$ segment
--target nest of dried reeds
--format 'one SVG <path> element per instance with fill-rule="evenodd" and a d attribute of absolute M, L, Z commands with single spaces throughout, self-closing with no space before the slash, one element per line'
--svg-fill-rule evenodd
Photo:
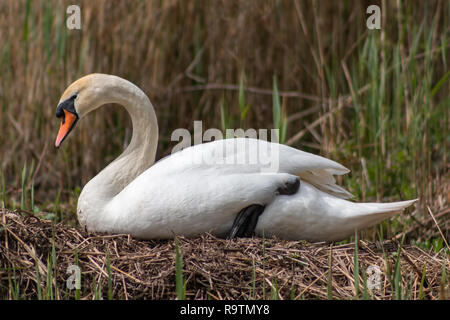
<path fill-rule="evenodd" d="M 182 273 L 187 299 L 341 299 L 365 298 L 382 299 L 407 298 L 444 299 L 449 297 L 448 277 L 449 261 L 443 252 L 435 254 L 410 245 L 401 246 L 396 242 L 370 243 L 360 240 L 356 252 L 354 243 L 341 245 L 320 243 L 312 244 L 302 241 L 287 241 L 276 239 L 247 238 L 230 241 L 205 235 L 194 239 L 178 238 L 178 247 L 182 257 Z M 148 241 L 137 240 L 125 235 L 98 235 L 88 234 L 82 230 L 21 213 L 2 210 L 0 218 L 0 297 L 10 299 L 16 298 L 25 299 L 47 298 L 58 299 L 76 298 L 85 299 L 103 298 L 126 299 L 177 299 L 175 253 L 176 245 L 174 240 Z M 72 265 L 78 266 L 81 272 L 81 290 L 70 290 L 68 286 L 68 268 Z"/>

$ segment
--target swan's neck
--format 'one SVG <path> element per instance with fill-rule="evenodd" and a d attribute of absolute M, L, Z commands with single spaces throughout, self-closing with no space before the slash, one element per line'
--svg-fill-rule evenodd
<path fill-rule="evenodd" d="M 80 224 L 90 229 L 101 231 L 99 226 L 103 225 L 107 228 L 108 213 L 104 211 L 106 205 L 132 181 L 145 170 L 154 163 L 157 146 L 158 136 L 158 129 L 157 120 L 154 109 L 149 99 L 142 90 L 130 82 L 117 77 L 112 77 L 110 82 L 106 83 L 101 92 L 102 100 L 100 106 L 107 103 L 115 103 L 123 105 L 130 115 L 132 121 L 133 131 L 132 137 L 129 145 L 123 153 L 96 176 L 86 184 L 79 198 L 77 211 Z"/>

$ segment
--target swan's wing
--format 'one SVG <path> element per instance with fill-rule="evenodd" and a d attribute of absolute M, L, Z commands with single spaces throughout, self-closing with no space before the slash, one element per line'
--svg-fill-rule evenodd
<path fill-rule="evenodd" d="M 337 185 L 333 175 L 340 175 L 350 172 L 347 168 L 334 161 L 284 145 L 255 139 L 244 138 L 226 139 L 192 146 L 160 160 L 152 167 L 152 171 L 157 171 L 162 174 L 174 174 L 187 171 L 196 170 L 207 171 L 212 170 L 216 175 L 264 172 L 275 172 L 295 174 L 304 180 L 309 182 L 321 190 L 340 198 L 348 198 L 352 196 L 348 191 Z"/>
<path fill-rule="evenodd" d="M 302 179 L 309 182 L 320 190 L 335 196 L 339 198 L 346 199 L 351 198 L 354 196 L 343 188 L 336 184 L 336 180 L 332 174 L 341 175 L 347 172 L 337 172 L 331 171 L 327 169 L 316 169 L 314 170 L 309 170 L 297 173 L 298 176 Z"/>
<path fill-rule="evenodd" d="M 280 145 L 280 170 L 299 176 L 303 180 L 307 181 L 322 191 L 343 199 L 347 199 L 353 197 L 353 195 L 343 188 L 337 185 L 334 175 L 342 175 L 348 173 L 350 170 L 338 163 L 329 159 L 309 153 L 283 145 Z"/>

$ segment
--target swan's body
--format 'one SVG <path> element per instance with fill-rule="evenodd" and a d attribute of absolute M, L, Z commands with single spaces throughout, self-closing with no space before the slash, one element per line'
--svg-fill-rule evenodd
<path fill-rule="evenodd" d="M 85 186 L 79 198 L 77 211 L 80 224 L 90 231 L 113 233 L 127 233 L 139 238 L 170 238 L 176 235 L 194 236 L 207 232 L 222 236 L 229 231 L 238 212 L 247 207 L 256 204 L 266 206 L 256 225 L 255 234 L 275 235 L 287 239 L 303 239 L 313 241 L 328 241 L 339 240 L 353 234 L 354 230 L 369 227 L 392 215 L 392 212 L 400 210 L 412 204 L 415 200 L 384 204 L 374 203 L 354 203 L 343 199 L 352 195 L 335 184 L 333 176 L 349 172 L 346 168 L 336 162 L 286 146 L 255 139 L 235 139 L 219 140 L 187 148 L 163 159 L 154 164 L 158 134 L 157 122 L 153 107 L 145 94 L 133 84 L 118 77 L 93 73 L 73 83 L 62 96 L 60 106 L 73 99 L 75 121 L 105 103 L 120 103 L 130 113 L 133 125 L 133 136 L 129 145 L 122 155 L 109 165 Z M 248 160 L 262 150 L 272 155 L 276 154 L 277 171 L 267 172 L 267 162 Z M 298 177 L 301 181 L 300 188 L 292 195 L 280 195 L 278 190 Z M 70 113 L 64 111 L 69 125 L 62 126 L 57 141 L 57 147 L 73 127 Z M 248 159 L 243 162 L 235 159 Z"/>

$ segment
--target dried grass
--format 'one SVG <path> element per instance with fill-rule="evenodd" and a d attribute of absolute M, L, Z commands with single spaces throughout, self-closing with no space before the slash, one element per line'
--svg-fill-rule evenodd
<path fill-rule="evenodd" d="M 66 290 L 67 267 L 75 262 L 76 252 L 82 280 L 81 299 L 94 299 L 95 293 L 94 286 L 101 287 L 104 298 L 108 289 L 108 258 L 110 262 L 113 298 L 118 299 L 176 299 L 175 280 L 175 245 L 173 240 L 157 241 L 140 241 L 125 235 L 95 235 L 61 224 L 56 224 L 27 214 L 3 210 L 0 219 L 0 297 L 11 298 L 11 286 L 7 284 L 13 278 L 20 288 L 20 298 L 37 299 L 36 270 L 40 270 L 40 286 L 44 289 L 48 265 L 46 261 L 52 254 L 52 242 L 55 249 L 56 266 L 52 280 L 58 289 L 54 294 L 54 299 L 74 298 L 74 292 Z M 252 299 L 273 298 L 277 295 L 281 299 L 303 298 L 312 299 L 328 299 L 330 292 L 334 299 L 354 299 L 355 287 L 353 274 L 354 262 L 354 244 L 341 245 L 320 243 L 312 244 L 301 241 L 286 241 L 275 239 L 248 238 L 229 241 L 216 238 L 210 235 L 192 239 L 178 238 L 183 258 L 183 277 L 187 281 L 186 292 L 187 299 Z M 407 294 L 406 298 L 418 299 L 423 270 L 426 265 L 423 293 L 425 299 L 449 298 L 449 287 L 441 284 L 443 266 L 450 271 L 449 259 L 442 252 L 437 254 L 426 252 L 415 246 L 406 245 L 401 248 L 401 284 Z M 398 246 L 397 242 L 371 243 L 360 240 L 358 250 L 360 275 L 371 265 L 377 266 L 383 271 L 381 289 L 373 292 L 374 299 L 392 299 L 394 295 L 388 274 L 393 274 Z M 360 295 L 363 290 L 363 276 L 359 279 Z M 329 283 L 332 292 L 326 290 Z"/>

